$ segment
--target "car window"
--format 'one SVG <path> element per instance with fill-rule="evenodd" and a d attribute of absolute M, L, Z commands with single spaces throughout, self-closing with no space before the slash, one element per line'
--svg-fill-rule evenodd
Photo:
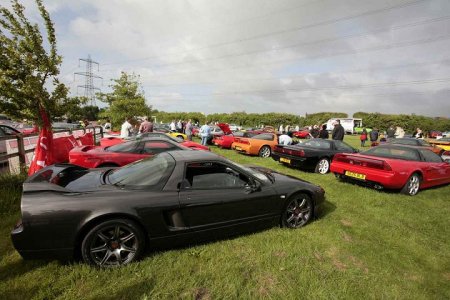
<path fill-rule="evenodd" d="M 177 149 L 179 149 L 170 143 L 163 141 L 148 141 L 143 143 L 142 153 L 149 154 L 157 154 L 159 153 L 168 151 Z"/>
<path fill-rule="evenodd" d="M 321 149 L 331 149 L 331 146 L 330 141 L 325 140 L 321 139 L 312 139 L 310 140 L 305 140 L 300 142 L 299 145 L 316 148 Z"/>
<path fill-rule="evenodd" d="M 207 162 L 205 163 L 192 163 L 187 165 L 186 170 L 185 181 L 188 182 L 191 189 L 221 189 L 242 188 L 250 181 L 246 176 L 235 169 L 221 163 L 213 162 Z"/>
<path fill-rule="evenodd" d="M 412 145 L 417 147 L 418 143 L 416 139 L 394 139 L 390 142 L 393 144 Z"/>
<path fill-rule="evenodd" d="M 425 160 L 426 161 L 428 162 L 439 163 L 443 162 L 442 158 L 436 154 L 431 151 L 427 149 L 419 149 L 420 153 L 424 156 Z"/>
<path fill-rule="evenodd" d="M 13 135 L 17 134 L 17 131 L 16 131 L 11 128 L 5 126 L 1 126 L 3 127 L 1 128 L 3 131 L 5 135 Z"/>
<path fill-rule="evenodd" d="M 273 141 L 274 139 L 274 134 L 269 134 L 265 133 L 263 134 L 259 134 L 252 137 L 254 139 L 262 140 Z"/>
<path fill-rule="evenodd" d="M 128 153 L 132 153 L 136 152 L 137 147 L 137 143 L 135 142 L 126 142 L 124 143 L 119 144 L 112 146 L 111 146 L 105 149 L 106 151 L 111 152 Z"/>
<path fill-rule="evenodd" d="M 108 179 L 111 184 L 123 187 L 138 188 L 148 188 L 163 185 L 167 180 L 174 168 L 175 164 L 175 160 L 168 154 L 163 154 L 165 153 L 132 163 L 117 169 L 108 174 Z"/>
<path fill-rule="evenodd" d="M 335 139 L 335 143 L 334 141 L 337 150 L 342 151 L 351 151 L 351 153 L 354 149 L 349 145 L 344 142 L 336 140 Z"/>
<path fill-rule="evenodd" d="M 383 147 L 377 146 L 361 153 L 365 155 L 370 155 L 389 158 L 406 160 L 417 161 L 421 161 L 421 159 L 416 149 L 412 149 L 404 147 L 400 148 Z"/>

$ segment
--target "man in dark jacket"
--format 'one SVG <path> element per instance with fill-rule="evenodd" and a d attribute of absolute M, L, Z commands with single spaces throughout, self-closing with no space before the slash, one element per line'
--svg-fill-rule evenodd
<path fill-rule="evenodd" d="M 334 126 L 334 128 L 332 132 L 332 139 L 335 140 L 340 140 L 342 141 L 344 139 L 345 131 L 343 127 L 340 123 L 340 120 L 336 120 Z"/>
<path fill-rule="evenodd" d="M 370 141 L 373 142 L 377 142 L 379 135 L 377 128 L 374 128 L 370 133 Z"/>

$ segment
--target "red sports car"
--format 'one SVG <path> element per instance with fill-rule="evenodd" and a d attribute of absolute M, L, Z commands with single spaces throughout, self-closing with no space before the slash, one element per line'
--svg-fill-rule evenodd
<path fill-rule="evenodd" d="M 150 139 L 145 139 L 121 143 L 113 146 L 86 146 L 76 147 L 69 152 L 69 163 L 88 168 L 93 168 L 115 166 L 122 166 L 141 159 L 158 154 L 159 153 L 174 150 L 192 150 L 189 148 L 185 147 L 179 143 L 163 138 L 148 138 Z"/>
<path fill-rule="evenodd" d="M 379 145 L 359 154 L 336 154 L 332 162 L 330 170 L 338 177 L 342 179 L 349 179 L 370 185 L 377 189 L 400 189 L 401 193 L 413 196 L 421 189 L 450 183 L 450 163 L 428 149 L 401 145 Z"/>
<path fill-rule="evenodd" d="M 311 136 L 309 131 L 307 130 L 299 130 L 301 131 L 296 131 L 292 132 L 293 137 L 299 138 L 302 139 L 310 138 Z"/>
<path fill-rule="evenodd" d="M 111 146 L 129 141 L 136 140 L 144 138 L 162 138 L 171 140 L 171 141 L 179 143 L 184 146 L 196 150 L 203 150 L 210 151 L 209 147 L 200 144 L 192 141 L 175 138 L 164 133 L 154 132 L 145 133 L 140 136 L 136 138 L 127 139 L 123 139 L 119 137 L 112 137 L 114 136 L 102 138 L 100 141 L 100 146 Z"/>
<path fill-rule="evenodd" d="M 219 136 L 215 136 L 212 141 L 214 144 L 221 148 L 227 149 L 231 149 L 231 144 L 235 141 L 235 137 L 247 137 L 249 138 L 257 134 L 250 132 L 244 132 L 240 131 L 232 132 L 230 129 L 229 125 L 225 123 L 219 123 L 217 126 L 223 131 L 224 135 Z"/>

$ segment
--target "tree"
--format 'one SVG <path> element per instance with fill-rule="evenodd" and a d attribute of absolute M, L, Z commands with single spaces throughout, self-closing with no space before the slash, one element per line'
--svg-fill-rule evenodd
<path fill-rule="evenodd" d="M 39 11 L 45 25 L 47 50 L 44 44 L 44 38 L 37 24 L 30 23 L 24 14 L 25 8 L 16 0 L 11 0 L 12 8 L 8 9 L 0 4 L 0 110 L 13 118 L 20 119 L 26 118 L 34 121 L 38 124 L 42 124 L 40 110 L 44 109 L 49 117 L 62 115 L 64 111 L 64 104 L 67 100 L 67 87 L 58 81 L 59 68 L 63 58 L 57 54 L 55 30 L 49 15 L 41 0 L 35 0 Z"/>
<path fill-rule="evenodd" d="M 104 102 L 110 105 L 105 111 L 100 114 L 102 118 L 109 118 L 114 126 L 117 126 L 122 123 L 127 117 L 140 116 L 151 116 L 151 106 L 146 105 L 146 100 L 143 93 L 140 89 L 140 85 L 138 81 L 138 76 L 133 74 L 129 75 L 123 71 L 119 79 L 111 79 L 115 83 L 109 86 L 113 89 L 111 93 L 102 93 L 98 94 L 99 99 Z"/>

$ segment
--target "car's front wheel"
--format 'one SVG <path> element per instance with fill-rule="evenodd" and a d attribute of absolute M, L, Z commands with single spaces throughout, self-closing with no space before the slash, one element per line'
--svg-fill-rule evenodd
<path fill-rule="evenodd" d="M 320 159 L 316 166 L 315 171 L 316 173 L 325 174 L 329 172 L 330 167 L 330 163 L 328 159 L 327 158 L 323 158 L 321 159 Z"/>
<path fill-rule="evenodd" d="M 270 157 L 271 153 L 271 148 L 268 146 L 264 146 L 260 149 L 259 154 L 259 156 L 265 158 Z"/>
<path fill-rule="evenodd" d="M 87 233 L 82 242 L 81 250 L 83 261 L 90 264 L 102 267 L 114 267 L 128 264 L 138 259 L 142 254 L 145 248 L 145 238 L 143 233 L 139 226 L 133 221 L 126 219 L 116 219 L 102 222 L 94 227 Z"/>
<path fill-rule="evenodd" d="M 313 202 L 310 196 L 304 193 L 300 193 L 291 197 L 288 202 L 282 215 L 281 224 L 284 227 L 293 228 L 297 228 L 301 227 L 305 225 L 312 219 L 313 215 Z"/>
<path fill-rule="evenodd" d="M 401 193 L 406 195 L 413 196 L 417 194 L 419 192 L 421 179 L 419 175 L 420 174 L 415 173 L 413 174 L 412 174 L 404 186 L 401 191 Z"/>

